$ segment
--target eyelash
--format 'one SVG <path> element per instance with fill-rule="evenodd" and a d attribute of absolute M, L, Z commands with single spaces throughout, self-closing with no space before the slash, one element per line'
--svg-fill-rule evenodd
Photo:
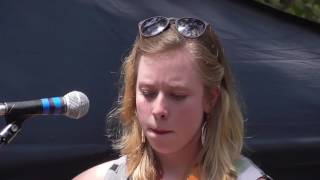
<path fill-rule="evenodd" d="M 187 96 L 186 95 L 182 95 L 172 94 L 170 96 L 176 100 L 180 101 L 185 99 Z"/>
<path fill-rule="evenodd" d="M 147 99 L 151 99 L 155 97 L 157 94 L 157 92 L 142 90 L 141 92 L 143 96 L 147 98 Z M 172 93 L 171 95 L 170 93 L 170 97 L 171 97 L 175 100 L 180 101 L 184 100 L 187 96 L 188 95 L 180 95 Z"/>
<path fill-rule="evenodd" d="M 143 96 L 147 98 L 147 99 L 151 99 L 151 98 L 155 97 L 156 93 L 157 92 L 148 91 L 142 90 L 144 91 L 141 91 Z"/>

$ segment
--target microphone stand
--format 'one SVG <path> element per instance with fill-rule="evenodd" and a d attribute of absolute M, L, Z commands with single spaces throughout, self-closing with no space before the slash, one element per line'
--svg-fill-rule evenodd
<path fill-rule="evenodd" d="M 0 147 L 1 147 L 6 144 L 10 143 L 19 132 L 21 130 L 22 124 L 29 116 L 25 115 L 19 115 L 13 116 L 7 115 L 9 116 L 5 116 L 5 118 L 7 125 L 1 130 L 0 135 Z"/>

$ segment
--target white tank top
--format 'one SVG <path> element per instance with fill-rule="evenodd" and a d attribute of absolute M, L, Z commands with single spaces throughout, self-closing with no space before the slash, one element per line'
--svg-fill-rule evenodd
<path fill-rule="evenodd" d="M 273 180 L 272 178 L 267 175 L 260 169 L 249 159 L 244 156 L 240 156 L 242 157 L 236 161 L 235 164 L 238 176 L 237 180 L 256 180 L 263 177 L 264 178 L 268 180 Z M 131 179 L 127 177 L 126 172 L 126 156 L 123 156 L 118 159 L 111 161 L 107 162 L 107 171 L 104 179 L 107 180 L 129 180 Z"/>

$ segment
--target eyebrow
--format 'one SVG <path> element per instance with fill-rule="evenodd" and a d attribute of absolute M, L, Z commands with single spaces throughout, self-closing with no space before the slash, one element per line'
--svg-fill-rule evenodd
<path fill-rule="evenodd" d="M 143 87 L 148 87 L 151 88 L 156 86 L 151 83 L 143 82 L 138 82 L 137 85 L 137 87 L 140 87 L 138 88 Z"/>
<path fill-rule="evenodd" d="M 173 90 L 184 91 L 188 91 L 189 89 L 188 87 L 181 85 L 175 84 L 171 84 L 173 85 L 166 85 L 166 89 Z M 157 86 L 151 83 L 145 82 L 139 82 L 138 85 L 139 90 L 141 87 L 145 87 L 154 89 Z"/>

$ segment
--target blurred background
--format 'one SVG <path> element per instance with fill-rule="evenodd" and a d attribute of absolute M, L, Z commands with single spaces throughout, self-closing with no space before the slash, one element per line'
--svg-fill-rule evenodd
<path fill-rule="evenodd" d="M 24 179 L 70 179 L 89 167 L 117 157 L 118 153 L 112 150 L 110 141 L 106 136 L 106 114 L 114 107 L 118 93 L 121 61 L 130 49 L 138 31 L 137 25 L 139 21 L 148 17 L 159 15 L 170 17 L 180 17 L 189 16 L 201 18 L 212 24 L 214 30 L 219 36 L 228 60 L 234 73 L 238 90 L 242 96 L 246 119 L 245 154 L 275 179 L 285 180 L 300 179 L 318 179 L 318 172 L 320 168 L 320 96 L 320 66 L 319 3 L 315 1 L 259 1 L 217 0 L 189 1 L 182 0 L 166 1 L 134 0 L 130 1 L 120 0 L 2 0 L 0 4 L 0 58 L 2 75 L 0 79 L 0 102 L 22 101 L 63 95 L 73 90 L 83 91 L 89 97 L 91 106 L 88 114 L 82 119 L 74 120 L 59 116 L 36 116 L 25 121 L 21 131 L 11 143 L 0 148 L 0 179 L 9 180 Z M 1 116 L 0 127 L 5 127 L 6 123 L 5 118 Z M 303 18 L 291 14 L 292 11 Z M 270 7 L 272 2 L 276 8 Z"/>
<path fill-rule="evenodd" d="M 319 23 L 320 23 L 320 1 L 316 0 L 255 0 L 263 4 L 279 10 L 305 19 Z"/>

